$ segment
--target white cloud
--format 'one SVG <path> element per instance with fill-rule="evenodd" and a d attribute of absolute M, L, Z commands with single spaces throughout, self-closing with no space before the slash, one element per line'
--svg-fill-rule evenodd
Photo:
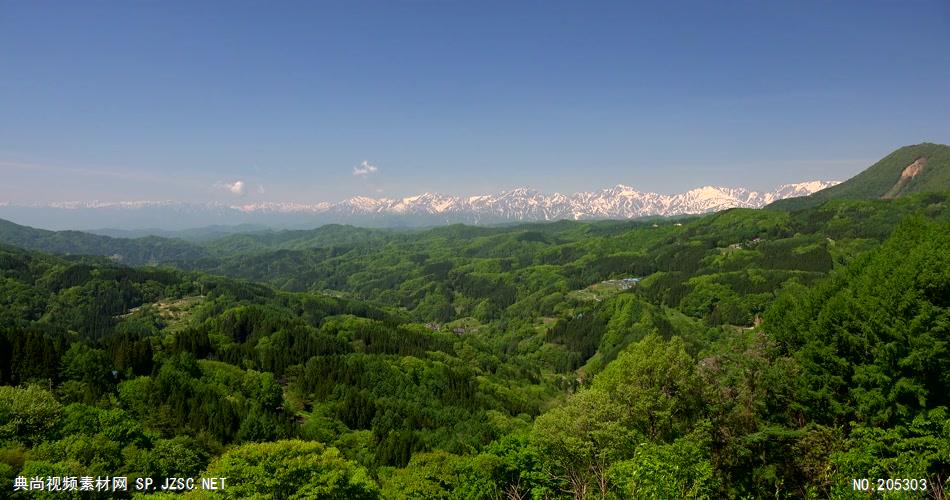
<path fill-rule="evenodd" d="M 215 187 L 225 189 L 234 195 L 239 196 L 244 196 L 246 193 L 246 186 L 243 180 L 238 180 L 231 183 L 227 182 L 220 182 L 215 184 Z"/>
<path fill-rule="evenodd" d="M 371 165 L 368 161 L 364 161 L 358 166 L 353 167 L 353 175 L 356 176 L 366 177 L 367 176 L 378 172 L 378 167 L 372 164 Z"/>
<path fill-rule="evenodd" d="M 239 196 L 243 196 L 246 191 L 244 181 L 239 180 L 227 186 L 228 190 L 233 194 Z"/>

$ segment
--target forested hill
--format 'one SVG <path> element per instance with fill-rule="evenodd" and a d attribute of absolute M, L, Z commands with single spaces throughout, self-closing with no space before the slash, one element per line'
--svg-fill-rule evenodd
<path fill-rule="evenodd" d="M 38 251 L 62 255 L 84 255 L 109 257 L 117 262 L 133 266 L 163 264 L 187 264 L 205 258 L 257 253 L 285 249 L 296 249 L 382 242 L 394 235 L 407 233 L 394 230 L 370 229 L 332 224 L 309 230 L 272 230 L 251 227 L 251 232 L 232 234 L 220 234 L 236 228 L 211 228 L 177 232 L 168 232 L 169 236 L 116 237 L 79 231 L 51 231 L 20 225 L 0 218 L 0 243 Z M 121 234 L 135 232 L 112 231 Z M 187 237 L 189 241 L 171 235 Z"/>
<path fill-rule="evenodd" d="M 297 465 L 355 496 L 379 490 L 365 470 L 405 465 L 413 452 L 433 449 L 465 454 L 528 424 L 559 392 L 539 362 L 506 355 L 476 335 L 463 336 L 408 322 L 404 313 L 342 298 L 278 292 L 268 287 L 168 269 L 123 267 L 98 259 L 62 258 L 0 246 L 0 385 L 0 465 L 0 474 L 9 486 L 14 476 L 125 474 L 143 476 L 198 475 L 207 468 L 233 466 L 232 457 L 258 449 L 251 443 L 276 441 L 277 456 L 301 453 L 316 460 Z M 254 460 L 274 458 L 254 453 Z M 222 476 L 243 477 L 236 472 Z"/>
<path fill-rule="evenodd" d="M 124 266 L 101 257 L 63 257 L 0 246 L 0 477 L 10 485 L 17 476 L 228 476 L 231 485 L 221 497 L 447 498 L 865 498 L 852 489 L 852 477 L 915 478 L 932 496 L 950 476 L 950 365 L 950 194 L 920 193 L 886 200 L 835 200 L 796 212 L 736 209 L 684 220 L 535 224 L 498 228 L 451 226 L 413 233 L 381 233 L 331 227 L 332 245 L 295 248 L 309 235 L 265 236 L 177 264 L 197 270 Z"/>
<path fill-rule="evenodd" d="M 794 210 L 816 206 L 828 200 L 841 199 L 890 199 L 922 192 L 937 192 L 950 190 L 950 146 L 939 144 L 923 143 L 918 145 L 906 146 L 898 149 L 859 174 L 846 181 L 804 197 L 786 199 L 777 201 L 769 205 L 770 209 Z"/>
<path fill-rule="evenodd" d="M 249 234 L 234 234 L 215 239 L 206 243 L 206 247 L 215 254 L 219 256 L 262 252 L 266 251 L 350 245 L 360 243 L 380 243 L 384 241 L 390 236 L 401 233 L 395 230 L 361 228 L 346 225 L 331 224 L 308 230 L 259 231 Z"/>
<path fill-rule="evenodd" d="M 290 291 L 330 291 L 406 309 L 420 321 L 444 322 L 469 316 L 483 322 L 513 318 L 529 320 L 556 316 L 568 298 L 586 294 L 588 288 L 608 279 L 643 278 L 636 291 L 653 302 L 675 308 L 714 324 L 751 325 L 784 282 L 793 279 L 806 284 L 885 239 L 901 218 L 923 209 L 934 218 L 947 216 L 947 194 L 922 194 L 889 201 L 838 201 L 800 212 L 735 209 L 693 219 L 588 223 L 568 222 L 495 228 L 449 226 L 368 243 L 241 254 L 208 259 L 188 264 L 207 272 L 265 282 Z"/>
<path fill-rule="evenodd" d="M 23 248 L 64 255 L 90 255 L 111 257 L 116 261 L 129 265 L 139 265 L 179 261 L 189 261 L 199 259 L 208 255 L 206 250 L 194 244 L 179 240 L 151 236 L 133 239 L 115 238 L 76 231 L 50 231 L 19 225 L 12 222 L 0 219 L 0 243 Z"/>

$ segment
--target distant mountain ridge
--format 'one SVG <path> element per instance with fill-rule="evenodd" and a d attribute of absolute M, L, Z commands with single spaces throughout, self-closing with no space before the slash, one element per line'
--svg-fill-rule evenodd
<path fill-rule="evenodd" d="M 313 204 L 268 202 L 238 205 L 181 203 L 165 201 L 153 202 L 67 202 L 28 207 L 10 205 L 0 206 L 0 217 L 12 218 L 21 223 L 44 226 L 29 217 L 45 212 L 63 221 L 71 219 L 81 220 L 65 227 L 120 227 L 132 224 L 165 229 L 167 225 L 190 221 L 195 225 L 230 224 L 268 224 L 286 227 L 301 227 L 332 223 L 342 223 L 373 226 L 420 226 L 453 223 L 482 224 L 563 220 L 626 219 L 650 216 L 670 216 L 707 213 L 735 207 L 758 208 L 784 198 L 808 195 L 838 183 L 834 181 L 811 181 L 793 184 L 784 184 L 771 191 L 761 192 L 739 187 L 704 186 L 680 194 L 668 195 L 640 191 L 622 184 L 592 192 L 580 192 L 569 195 L 558 193 L 549 194 L 527 188 L 520 188 L 495 194 L 462 197 L 428 193 L 398 199 L 386 198 L 353 197 L 337 203 L 322 202 Z"/>
<path fill-rule="evenodd" d="M 86 255 L 107 256 L 118 262 L 129 265 L 138 265 L 177 261 L 193 261 L 208 256 L 207 250 L 191 243 L 180 240 L 149 236 L 135 239 L 115 238 L 76 231 L 50 231 L 21 225 L 0 219 L 0 243 L 21 248 L 63 255 Z"/>
<path fill-rule="evenodd" d="M 862 172 L 842 183 L 800 198 L 778 200 L 769 205 L 771 209 L 795 210 L 816 206 L 826 201 L 838 199 L 890 199 L 902 197 L 909 194 L 925 192 L 937 192 L 950 190 L 950 145 L 924 143 L 899 148 Z"/>
<path fill-rule="evenodd" d="M 668 216 L 705 213 L 736 207 L 757 208 L 782 198 L 793 196 L 803 196 L 836 184 L 828 181 L 813 181 L 803 183 L 782 185 L 770 192 L 758 192 L 742 188 L 706 186 L 675 195 L 665 195 L 649 192 L 642 192 L 623 184 L 593 192 L 582 192 L 567 196 L 559 193 L 547 194 L 527 188 L 521 188 L 494 195 L 455 197 L 430 193 L 399 199 L 354 197 L 334 205 L 313 207 L 315 211 L 353 215 L 414 215 L 451 216 L 466 218 L 465 222 L 532 221 L 606 219 L 625 219 L 648 216 Z M 243 210 L 286 210 L 282 205 L 261 204 L 242 207 Z"/>

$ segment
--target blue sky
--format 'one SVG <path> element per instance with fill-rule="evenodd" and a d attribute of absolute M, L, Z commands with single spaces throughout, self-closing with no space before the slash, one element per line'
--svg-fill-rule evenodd
<path fill-rule="evenodd" d="M 938 0 L 651 2 L 462 2 L 445 0 L 313 2 L 0 2 L 0 201 L 175 199 L 185 201 L 227 200 L 334 201 L 353 195 L 402 196 L 428 191 L 471 195 L 524 185 L 548 191 L 575 192 L 621 183 L 669 194 L 709 183 L 767 189 L 781 182 L 847 178 L 899 146 L 926 141 L 950 143 L 950 2 Z"/>

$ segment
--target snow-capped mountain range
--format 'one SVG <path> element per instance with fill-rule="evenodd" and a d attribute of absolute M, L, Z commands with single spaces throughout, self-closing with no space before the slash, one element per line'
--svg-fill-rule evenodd
<path fill-rule="evenodd" d="M 784 184 L 771 191 L 759 192 L 743 188 L 707 186 L 672 195 L 644 192 L 621 184 L 601 190 L 567 195 L 556 193 L 550 194 L 527 188 L 520 188 L 495 194 L 461 197 L 428 193 L 402 198 L 374 198 L 358 196 L 335 203 L 312 203 L 263 202 L 240 204 L 193 204 L 169 201 L 85 202 L 66 202 L 26 207 L 0 203 L 0 218 L 10 211 L 24 213 L 33 210 L 53 211 L 66 220 L 83 214 L 82 221 L 97 220 L 80 224 L 87 227 L 124 227 L 154 223 L 156 227 L 180 227 L 189 220 L 191 228 L 206 224 L 265 223 L 289 227 L 331 223 L 348 223 L 378 226 L 401 225 L 431 225 L 449 223 L 498 223 L 524 221 L 615 219 L 707 213 L 735 207 L 758 208 L 780 199 L 807 195 L 839 183 L 834 181 L 810 181 L 794 184 Z"/>
<path fill-rule="evenodd" d="M 706 186 L 675 195 L 666 195 L 650 192 L 642 192 L 623 184 L 593 192 L 582 192 L 566 195 L 558 193 L 548 194 L 527 188 L 520 188 L 495 194 L 463 197 L 427 193 L 399 199 L 383 198 L 355 197 L 334 204 L 322 203 L 314 205 L 278 203 L 263 203 L 249 204 L 233 207 L 246 212 L 257 211 L 335 213 L 343 215 L 442 215 L 465 216 L 476 222 L 480 220 L 531 221 L 602 219 L 622 219 L 649 216 L 665 216 L 706 213 L 735 207 L 758 208 L 780 199 L 807 195 L 822 189 L 835 185 L 837 181 L 812 181 L 794 184 L 784 184 L 769 192 L 759 192 L 741 188 Z"/>

